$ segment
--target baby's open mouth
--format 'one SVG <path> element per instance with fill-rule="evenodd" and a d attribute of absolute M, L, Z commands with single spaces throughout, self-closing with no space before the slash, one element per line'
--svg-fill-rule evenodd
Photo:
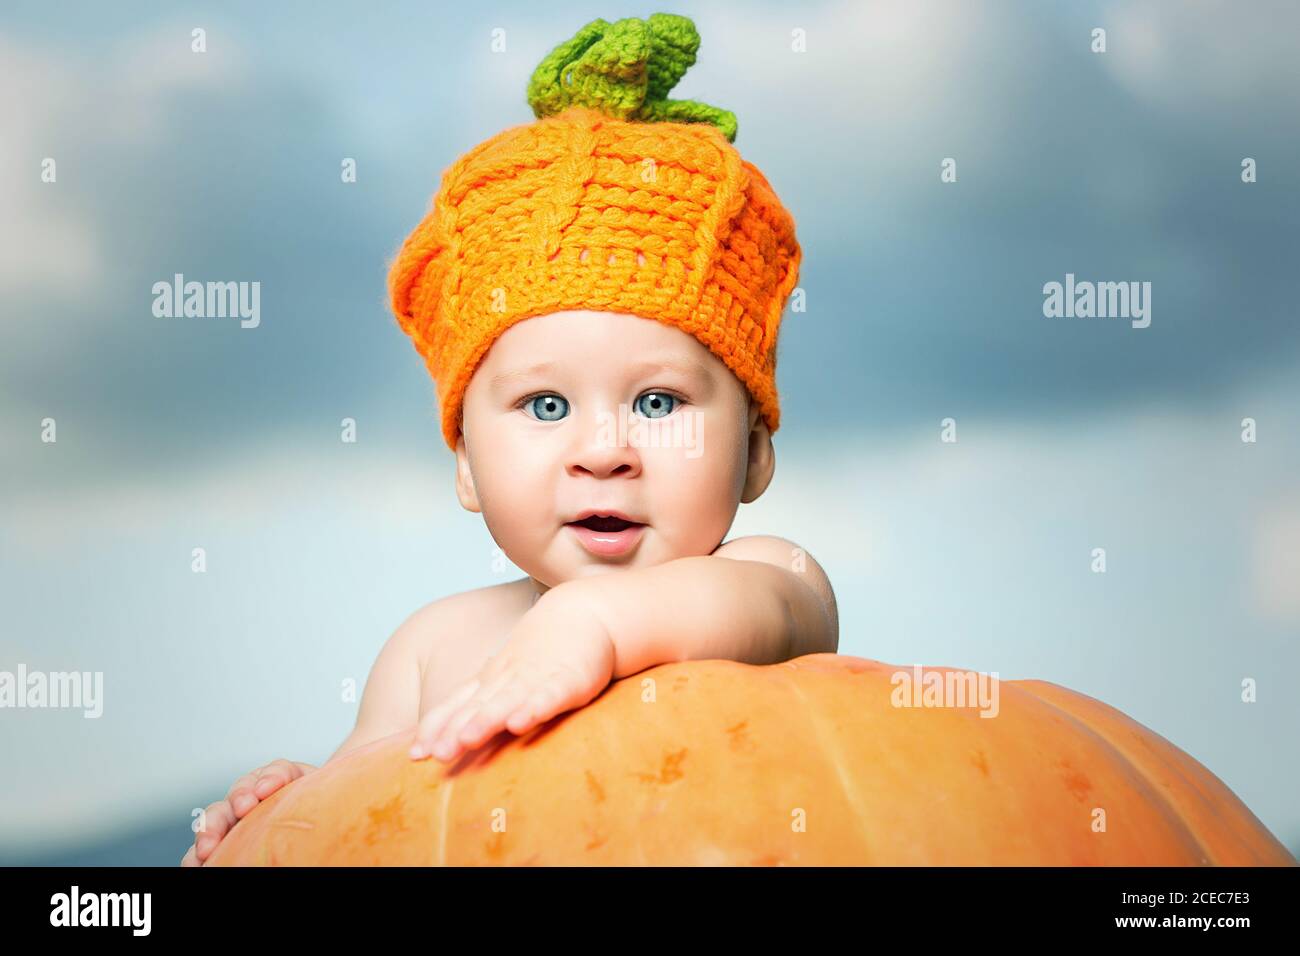
<path fill-rule="evenodd" d="M 640 527 L 640 523 L 628 521 L 620 518 L 595 515 L 577 521 L 568 523 L 600 532 L 616 532 L 625 530 L 632 527 Z"/>

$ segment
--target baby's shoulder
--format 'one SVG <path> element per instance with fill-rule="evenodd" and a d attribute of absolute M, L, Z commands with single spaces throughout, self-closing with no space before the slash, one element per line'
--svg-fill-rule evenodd
<path fill-rule="evenodd" d="M 527 608 L 530 602 L 526 586 L 530 582 L 526 579 L 491 585 L 445 596 L 432 601 L 412 613 L 411 618 L 425 624 L 452 621 L 464 622 L 486 615 L 509 614 Z"/>
<path fill-rule="evenodd" d="M 432 653 L 450 642 L 456 650 L 483 643 L 495 644 L 501 633 L 508 630 L 530 605 L 529 579 L 486 586 L 453 594 L 432 601 L 413 612 L 402 625 L 417 648 L 422 666 Z"/>

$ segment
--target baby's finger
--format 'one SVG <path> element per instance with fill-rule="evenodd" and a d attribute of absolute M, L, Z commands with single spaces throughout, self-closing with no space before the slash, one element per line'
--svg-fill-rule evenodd
<path fill-rule="evenodd" d="M 228 801 L 221 800 L 211 803 L 203 812 L 203 828 L 195 834 L 197 839 L 207 835 L 213 836 L 219 839 L 233 826 L 237 819 Z"/>
<path fill-rule="evenodd" d="M 499 711 L 499 702 L 503 694 L 514 695 L 522 682 L 515 672 L 500 674 L 492 685 L 482 691 L 447 722 L 433 742 L 432 750 L 439 759 L 450 760 L 459 754 L 467 740 L 477 741 L 470 746 L 477 746 L 500 729 L 503 713 Z"/>
<path fill-rule="evenodd" d="M 258 802 L 252 792 L 256 777 L 256 772 L 250 772 L 237 779 L 228 792 L 224 800 L 235 809 L 237 814 L 241 815 Z"/>
<path fill-rule="evenodd" d="M 481 711 L 481 703 L 471 700 L 449 720 L 437 738 L 433 741 L 430 749 L 434 756 L 443 761 L 449 761 L 458 756 L 462 749 L 458 738 L 463 727 Z"/>
<path fill-rule="evenodd" d="M 196 857 L 201 863 L 210 854 L 236 821 L 236 817 L 229 803 L 221 801 L 209 805 L 204 814 L 205 829 L 196 836 L 195 845 Z"/>
<path fill-rule="evenodd" d="M 306 774 L 309 771 L 304 769 L 302 764 L 285 758 L 280 758 L 273 762 L 274 766 L 283 768 L 287 776 L 287 780 L 293 780 Z"/>
<path fill-rule="evenodd" d="M 422 716 L 419 721 L 414 741 L 409 755 L 416 760 L 428 755 L 430 745 L 445 721 L 462 703 L 470 698 L 478 688 L 479 683 L 476 679 L 467 682 L 459 688 L 446 700 Z"/>
<path fill-rule="evenodd" d="M 181 867 L 197 867 L 200 865 L 197 859 L 195 846 L 191 845 L 183 857 L 180 864 Z"/>
<path fill-rule="evenodd" d="M 532 687 L 521 680 L 516 680 L 501 690 L 489 700 L 485 701 L 478 712 L 463 728 L 457 738 L 460 743 L 471 748 L 478 747 L 504 727 L 506 718 L 521 706 L 531 695 Z"/>
<path fill-rule="evenodd" d="M 226 794 L 226 802 L 235 813 L 235 817 L 242 817 L 257 804 L 258 797 L 255 788 L 262 769 L 253 770 L 231 783 L 230 792 Z"/>
<path fill-rule="evenodd" d="M 473 715 L 484 702 L 492 697 L 512 680 L 513 671 L 506 671 L 497 675 L 485 684 L 480 677 L 471 682 L 473 690 L 466 695 L 469 685 L 451 699 L 421 720 L 417 740 L 411 751 L 413 757 L 423 756 L 433 751 L 437 740 L 446 738 L 453 724 L 458 730 L 464 721 Z M 449 759 L 444 753 L 439 759 Z"/>
<path fill-rule="evenodd" d="M 288 782 L 302 774 L 285 761 L 279 760 L 262 768 L 258 771 L 252 790 L 253 794 L 259 799 L 264 799 Z"/>
<path fill-rule="evenodd" d="M 501 729 L 501 715 L 496 715 L 492 703 L 502 694 L 521 683 L 518 673 L 512 670 L 501 674 L 488 686 L 482 689 L 457 712 L 449 716 L 445 723 L 431 739 L 429 748 L 439 760 L 449 761 L 456 758 L 463 749 L 463 735 L 468 722 L 478 719 L 480 729 L 473 731 L 473 736 L 480 743 Z"/>
<path fill-rule="evenodd" d="M 530 726 L 534 724 L 544 723 L 565 709 L 565 696 L 557 684 L 546 684 L 536 688 L 523 708 L 529 715 Z"/>
<path fill-rule="evenodd" d="M 526 733 L 535 726 L 542 722 L 538 717 L 537 711 L 538 707 L 534 700 L 534 695 L 530 695 L 505 718 L 505 726 L 513 734 L 520 736 Z"/>
<path fill-rule="evenodd" d="M 259 778 L 254 787 L 253 793 L 260 800 L 264 800 L 272 793 L 279 789 L 288 781 L 282 774 L 272 773 Z"/>
<path fill-rule="evenodd" d="M 288 759 L 280 758 L 267 764 L 255 772 L 255 776 L 260 779 L 269 775 L 279 777 L 286 780 L 291 779 L 297 774 L 297 769 Z"/>

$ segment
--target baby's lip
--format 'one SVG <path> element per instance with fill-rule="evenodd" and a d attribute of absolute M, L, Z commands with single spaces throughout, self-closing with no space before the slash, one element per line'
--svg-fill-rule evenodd
<path fill-rule="evenodd" d="M 643 525 L 647 522 L 616 509 L 588 509 L 574 516 L 564 523 L 569 524 L 580 523 L 591 517 L 615 518 L 634 525 Z"/>

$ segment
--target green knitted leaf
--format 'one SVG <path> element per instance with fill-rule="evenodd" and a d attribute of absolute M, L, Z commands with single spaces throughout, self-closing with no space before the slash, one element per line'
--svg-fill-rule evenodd
<path fill-rule="evenodd" d="M 610 23 L 602 19 L 593 20 L 569 40 L 556 47 L 537 67 L 528 83 L 527 100 L 538 118 L 557 114 L 572 106 L 585 106 L 622 120 L 713 123 L 729 140 L 734 142 L 738 121 L 730 111 L 692 100 L 669 100 L 666 96 L 695 61 L 700 39 L 692 21 L 684 16 L 657 13 L 644 20 L 631 17 Z"/>
<path fill-rule="evenodd" d="M 647 25 L 650 33 L 651 57 L 648 65 L 647 100 L 663 100 L 695 62 L 701 39 L 692 21 L 685 17 L 668 14 L 653 14 L 648 18 Z"/>

